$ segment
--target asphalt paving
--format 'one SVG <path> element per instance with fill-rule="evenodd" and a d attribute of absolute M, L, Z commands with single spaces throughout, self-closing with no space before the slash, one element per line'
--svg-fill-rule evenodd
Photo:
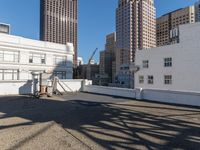
<path fill-rule="evenodd" d="M 43 150 L 95 150 L 148 150 L 148 149 L 155 150 L 181 149 L 186 150 L 199 150 L 200 144 L 200 107 L 195 107 L 183 106 L 166 104 L 148 101 L 139 101 L 132 99 L 86 93 L 70 93 L 63 95 L 50 98 L 45 97 L 38 99 L 28 96 L 12 96 L 0 97 L 0 150 L 13 150 L 17 149 L 32 150 L 38 149 Z"/>

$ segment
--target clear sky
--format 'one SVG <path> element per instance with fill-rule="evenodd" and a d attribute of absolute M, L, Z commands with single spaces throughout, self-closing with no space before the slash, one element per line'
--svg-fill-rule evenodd
<path fill-rule="evenodd" d="M 79 12 L 78 37 L 78 46 L 79 44 L 78 52 L 79 56 L 83 56 L 85 63 L 87 61 L 93 51 L 97 46 L 100 50 L 104 50 L 105 38 L 106 35 L 115 31 L 115 10 L 117 6 L 118 0 L 79 0 L 79 6 L 78 14 Z M 15 35 L 19 35 L 25 37 L 35 39 L 39 39 L 39 0 L 0 0 L 0 22 L 11 24 L 11 34 Z M 159 16 L 170 11 L 183 7 L 194 4 L 197 0 L 155 0 L 155 3 L 157 11 L 157 16 Z M 98 60 L 99 55 L 98 52 L 94 59 Z"/>

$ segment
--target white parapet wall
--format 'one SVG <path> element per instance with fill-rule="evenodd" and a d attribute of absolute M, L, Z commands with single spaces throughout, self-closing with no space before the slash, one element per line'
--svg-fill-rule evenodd
<path fill-rule="evenodd" d="M 143 90 L 138 90 L 136 91 L 140 91 L 140 99 L 150 100 L 155 101 L 167 103 L 179 104 L 195 106 L 200 106 L 200 93 L 193 92 L 181 91 L 175 91 L 165 90 L 149 89 L 145 89 Z"/>
<path fill-rule="evenodd" d="M 82 91 L 86 92 L 100 94 L 114 96 L 123 97 L 132 99 L 143 100 L 158 101 L 156 102 L 175 104 L 185 105 L 196 106 L 200 106 L 200 93 L 183 91 L 171 91 L 167 90 L 149 89 L 130 89 L 111 87 L 107 87 L 91 85 L 85 85 L 84 90 Z"/>
<path fill-rule="evenodd" d="M 0 82 L 0 95 L 18 95 L 31 94 L 33 89 L 32 88 L 32 81 L 7 81 L 3 82 Z"/>
<path fill-rule="evenodd" d="M 92 84 L 92 82 L 88 80 L 78 79 L 70 79 L 68 80 L 59 80 L 59 83 L 57 87 L 60 92 L 76 92 L 83 91 L 84 85 L 88 85 Z"/>
<path fill-rule="evenodd" d="M 119 88 L 113 87 L 96 86 L 94 86 L 96 85 L 85 85 L 84 90 L 84 92 L 87 92 L 99 94 L 103 94 L 107 95 L 116 96 L 130 98 L 135 98 L 136 96 L 136 90 L 132 89 Z"/>
<path fill-rule="evenodd" d="M 179 104 L 195 106 L 200 106 L 200 93 L 195 92 L 183 91 L 172 91 L 168 90 L 150 89 L 130 89 L 111 87 L 107 87 L 91 85 L 92 83 L 91 81 L 87 80 L 75 80 L 71 79 L 73 80 L 60 80 L 60 86 L 58 83 L 58 88 L 60 92 L 78 92 L 80 91 L 92 93 L 101 94 L 113 96 L 122 97 L 133 99 L 144 100 L 156 101 L 164 103 Z M 0 82 L 0 95 L 18 95 L 31 94 L 33 90 L 32 80 L 27 80 L 29 81 L 10 81 Z"/>
<path fill-rule="evenodd" d="M 10 95 L 25 95 L 32 94 L 33 92 L 33 84 L 32 80 L 24 81 L 25 80 L 20 80 L 18 81 L 1 81 L 0 84 L 0 94 L 1 96 Z M 80 80 L 68 79 L 66 80 L 60 80 L 58 85 L 57 87 L 60 92 L 76 92 L 83 91 L 84 85 L 88 85 L 92 84 L 92 82 L 88 80 Z"/>

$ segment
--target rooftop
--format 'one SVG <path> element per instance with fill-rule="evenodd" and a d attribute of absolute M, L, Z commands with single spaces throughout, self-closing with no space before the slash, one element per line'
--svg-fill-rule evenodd
<path fill-rule="evenodd" d="M 165 104 L 127 99 L 117 97 L 100 95 L 85 93 L 75 93 L 49 99 L 45 98 L 41 100 L 26 96 L 0 97 L 0 149 L 75 149 L 79 150 L 88 149 L 92 149 L 96 150 L 101 149 L 116 149 L 120 150 L 125 149 L 138 149 L 142 150 L 151 149 L 199 149 L 200 143 L 200 109 L 198 108 Z"/>
<path fill-rule="evenodd" d="M 59 51 L 71 53 L 73 54 L 73 44 L 71 43 L 67 43 L 66 45 L 55 43 L 50 42 L 42 41 L 31 39 L 26 38 L 19 36 L 18 36 L 7 34 L 0 33 L 0 44 L 3 45 L 8 45 L 16 47 L 25 47 L 41 49 L 42 47 L 43 51 L 45 49 L 53 51 L 55 51 L 55 52 L 59 50 Z"/>

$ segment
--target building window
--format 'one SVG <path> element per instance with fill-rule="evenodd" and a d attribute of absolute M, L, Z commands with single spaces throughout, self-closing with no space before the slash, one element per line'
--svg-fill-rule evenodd
<path fill-rule="evenodd" d="M 144 76 L 139 76 L 139 83 L 142 84 L 144 83 Z"/>
<path fill-rule="evenodd" d="M 154 77 L 152 76 L 148 76 L 148 84 L 153 84 L 154 82 Z"/>
<path fill-rule="evenodd" d="M 144 60 L 143 63 L 143 68 L 149 68 L 149 61 L 148 60 Z"/>
<path fill-rule="evenodd" d="M 46 55 L 45 54 L 35 53 L 30 53 L 29 56 L 29 63 L 40 64 L 46 64 Z"/>
<path fill-rule="evenodd" d="M 66 72 L 64 71 L 55 71 L 54 74 L 54 76 L 58 77 L 60 79 L 66 79 Z"/>
<path fill-rule="evenodd" d="M 46 64 L 46 62 L 45 57 L 43 58 L 41 58 L 41 64 Z"/>
<path fill-rule="evenodd" d="M 6 51 L 2 50 L 4 51 L 0 50 L 0 61 L 5 62 L 19 62 L 19 51 Z"/>
<path fill-rule="evenodd" d="M 60 66 L 65 66 L 67 61 L 67 57 L 63 56 L 54 56 L 54 64 Z"/>
<path fill-rule="evenodd" d="M 0 81 L 3 80 L 19 80 L 19 71 L 17 70 L 12 69 L 14 70 L 10 69 L 12 70 L 5 69 L 0 69 Z"/>
<path fill-rule="evenodd" d="M 171 84 L 172 84 L 172 75 L 165 75 L 164 78 L 164 84 L 168 85 Z"/>
<path fill-rule="evenodd" d="M 164 58 L 164 67 L 171 67 L 172 65 L 172 58 Z"/>

